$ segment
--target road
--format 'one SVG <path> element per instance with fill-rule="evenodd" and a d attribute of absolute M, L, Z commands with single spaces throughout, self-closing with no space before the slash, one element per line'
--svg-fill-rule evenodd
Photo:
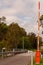
<path fill-rule="evenodd" d="M 20 54 L 10 57 L 0 60 L 0 65 L 28 65 L 29 64 L 30 65 L 30 55 L 27 54 L 29 53 L 22 53 L 24 54 Z"/>

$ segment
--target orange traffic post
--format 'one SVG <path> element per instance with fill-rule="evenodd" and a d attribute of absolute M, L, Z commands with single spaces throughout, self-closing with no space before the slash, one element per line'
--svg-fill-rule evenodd
<path fill-rule="evenodd" d="M 39 64 L 40 62 L 40 51 L 38 50 L 37 49 L 36 54 L 35 60 L 36 64 Z"/>

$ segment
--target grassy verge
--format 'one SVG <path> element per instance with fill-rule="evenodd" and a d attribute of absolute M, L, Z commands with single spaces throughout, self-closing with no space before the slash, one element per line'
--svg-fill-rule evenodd
<path fill-rule="evenodd" d="M 33 65 L 43 65 L 43 58 L 42 56 L 40 63 L 41 64 L 35 64 L 35 61 Z"/>
<path fill-rule="evenodd" d="M 41 64 L 32 64 L 35 65 L 43 65 L 43 63 L 39 63 Z"/>
<path fill-rule="evenodd" d="M 29 50 L 35 52 L 37 50 L 35 49 L 31 49 Z"/>

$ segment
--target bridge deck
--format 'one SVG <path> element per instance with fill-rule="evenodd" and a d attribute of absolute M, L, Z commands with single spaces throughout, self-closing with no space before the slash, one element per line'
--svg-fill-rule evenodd
<path fill-rule="evenodd" d="M 22 53 L 24 54 L 20 54 L 10 57 L 6 58 L 2 60 L 0 60 L 0 65 L 28 65 L 28 62 L 30 65 L 30 55 L 27 54 L 29 53 Z"/>

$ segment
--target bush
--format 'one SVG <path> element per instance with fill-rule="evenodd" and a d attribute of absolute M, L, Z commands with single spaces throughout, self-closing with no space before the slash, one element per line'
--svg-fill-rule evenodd
<path fill-rule="evenodd" d="M 41 49 L 41 54 L 43 54 L 43 49 Z"/>

